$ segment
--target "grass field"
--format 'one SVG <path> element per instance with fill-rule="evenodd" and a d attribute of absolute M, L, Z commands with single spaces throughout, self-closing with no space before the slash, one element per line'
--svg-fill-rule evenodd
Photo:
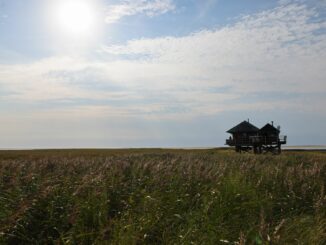
<path fill-rule="evenodd" d="M 236 154 L 227 150 L 69 150 L 35 151 L 0 151 L 0 244 L 326 244 L 326 153 L 310 152 L 287 152 L 279 156 L 269 155 Z"/>

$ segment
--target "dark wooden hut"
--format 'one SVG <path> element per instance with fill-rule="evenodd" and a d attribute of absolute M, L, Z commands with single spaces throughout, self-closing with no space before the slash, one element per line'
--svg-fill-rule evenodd
<path fill-rule="evenodd" d="M 248 121 L 244 121 L 227 131 L 228 133 L 232 134 L 232 138 L 231 136 L 226 142 L 226 144 L 231 146 L 235 146 L 237 152 L 245 149 L 252 146 L 250 139 L 253 136 L 257 136 L 259 129 L 255 126 L 249 122 L 249 119 Z"/>
<path fill-rule="evenodd" d="M 274 127 L 273 122 L 272 123 L 272 124 L 267 123 L 266 125 L 259 130 L 259 136 L 264 137 L 265 141 L 273 143 L 276 143 L 278 141 L 280 133 L 280 131 L 279 129 Z"/>

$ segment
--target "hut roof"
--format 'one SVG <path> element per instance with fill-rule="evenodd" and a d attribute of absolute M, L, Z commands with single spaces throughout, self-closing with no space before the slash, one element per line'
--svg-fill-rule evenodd
<path fill-rule="evenodd" d="M 227 131 L 229 133 L 254 133 L 259 131 L 259 129 L 258 128 L 247 121 L 244 121 L 242 122 L 236 126 Z"/>
<path fill-rule="evenodd" d="M 272 125 L 268 123 L 266 125 L 259 130 L 259 132 L 272 133 L 280 133 L 280 130 L 276 128 Z"/>

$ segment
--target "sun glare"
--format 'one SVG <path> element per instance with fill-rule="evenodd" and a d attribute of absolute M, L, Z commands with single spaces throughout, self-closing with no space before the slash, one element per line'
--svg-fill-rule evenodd
<path fill-rule="evenodd" d="M 92 1 L 86 0 L 57 0 L 53 10 L 53 21 L 56 27 L 61 30 L 64 34 L 68 35 L 72 35 L 76 37 L 84 36 L 90 34 L 95 27 L 97 18 L 96 13 L 95 7 L 92 3 Z"/>

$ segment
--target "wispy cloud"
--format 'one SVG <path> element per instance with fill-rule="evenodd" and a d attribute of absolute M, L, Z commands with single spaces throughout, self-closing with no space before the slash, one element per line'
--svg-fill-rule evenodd
<path fill-rule="evenodd" d="M 171 11 L 175 9 L 175 5 L 173 4 L 172 0 L 124 0 L 120 4 L 108 6 L 106 16 L 106 22 L 110 24 L 116 22 L 120 19 L 126 16 L 130 16 L 138 14 L 144 14 L 150 17 L 161 14 Z"/>
<path fill-rule="evenodd" d="M 326 90 L 324 79 L 326 75 L 323 67 L 326 61 L 326 34 L 322 31 L 325 27 L 326 21 L 315 22 L 316 10 L 308 8 L 304 5 L 292 4 L 259 13 L 255 15 L 243 17 L 239 22 L 232 26 L 214 30 L 205 30 L 183 37 L 168 37 L 152 39 L 143 39 L 130 41 L 125 45 L 105 47 L 104 51 L 110 54 L 136 57 L 139 56 L 137 65 L 139 70 L 146 71 L 147 76 L 155 75 L 148 80 L 155 80 L 164 75 L 165 80 L 160 86 L 169 86 L 169 82 L 175 81 L 186 86 L 210 86 L 232 86 L 235 91 L 249 92 L 272 91 L 282 90 L 296 92 Z M 124 64 L 130 63 L 125 59 Z"/>
<path fill-rule="evenodd" d="M 113 117 L 147 117 L 160 119 L 165 118 L 176 120 L 204 115 L 214 115 L 225 111 L 240 110 L 271 110 L 278 108 L 318 112 L 326 107 L 326 99 L 319 94 L 326 92 L 325 78 L 326 74 L 326 35 L 323 31 L 326 25 L 325 21 L 314 21 L 318 11 L 301 4 L 291 4 L 245 17 L 233 25 L 217 29 L 204 30 L 182 37 L 167 37 L 133 40 L 123 45 L 103 47 L 102 53 L 110 58 L 108 62 L 101 61 L 91 62 L 86 60 L 63 57 L 48 59 L 31 64 L 13 65 L 0 65 L 0 86 L 14 92 L 0 95 L 3 101 L 19 101 L 27 103 L 40 103 L 44 104 L 54 101 L 65 102 L 57 105 L 56 109 L 79 111 L 100 117 L 109 115 Z M 275 94 L 286 94 L 275 99 Z M 83 105 L 80 101 L 87 101 Z"/>

